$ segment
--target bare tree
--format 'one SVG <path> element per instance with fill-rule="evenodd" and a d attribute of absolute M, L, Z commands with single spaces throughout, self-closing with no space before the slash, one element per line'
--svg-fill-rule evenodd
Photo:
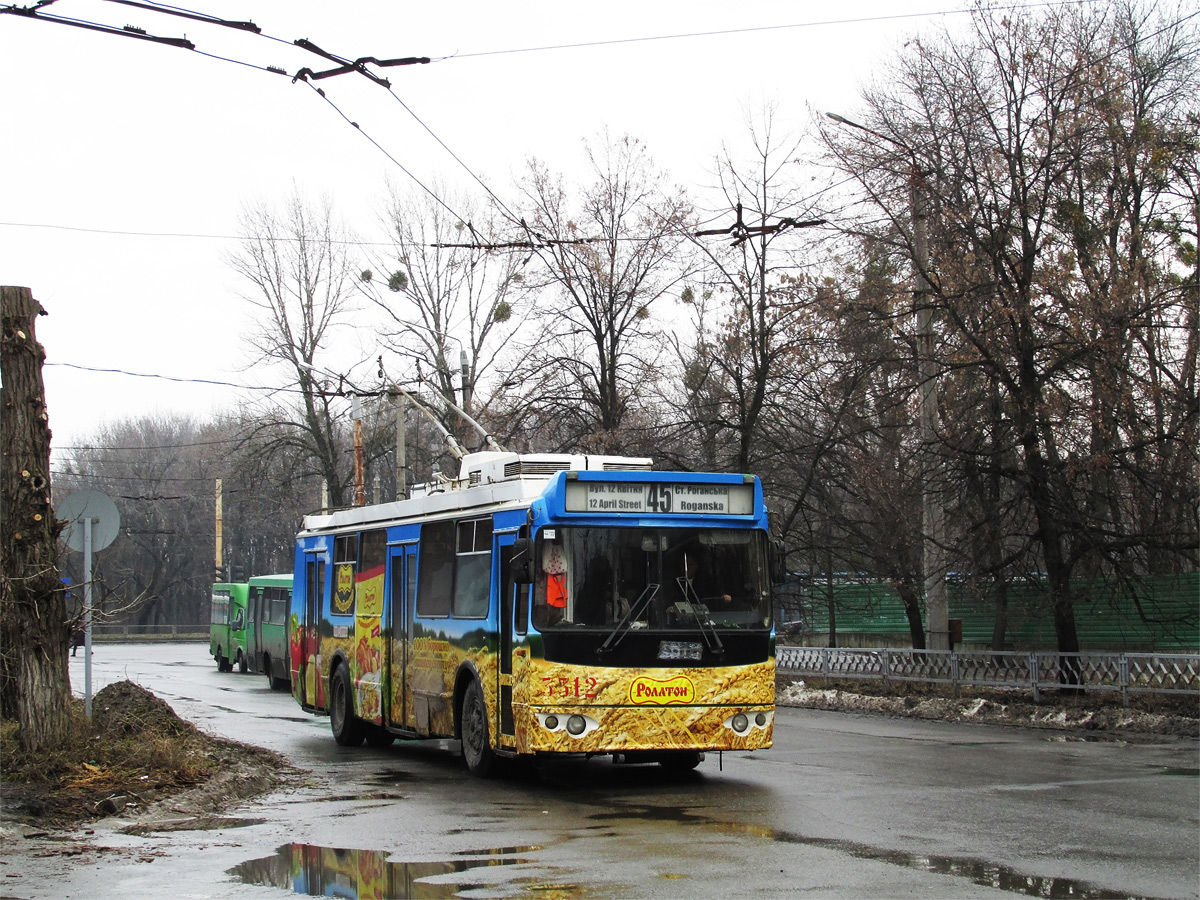
<path fill-rule="evenodd" d="M 875 216 L 881 210 L 903 253 L 921 266 L 922 294 L 939 328 L 936 356 L 949 395 L 962 405 L 939 418 L 940 453 L 1000 473 L 1032 517 L 1024 531 L 1046 575 L 1060 651 L 1077 652 L 1074 576 L 1111 568 L 1144 572 L 1152 545 L 1179 565 L 1195 565 L 1197 539 L 1194 513 L 1186 517 L 1184 532 L 1167 541 L 1162 521 L 1143 529 L 1121 511 L 1155 493 L 1194 496 L 1195 450 L 1194 359 L 1174 328 L 1188 319 L 1193 288 L 1173 277 L 1170 242 L 1150 242 L 1160 202 L 1170 193 L 1171 143 L 1162 139 L 1180 118 L 1180 99 L 1196 97 L 1195 32 L 1164 15 L 1148 17 L 1129 7 L 1053 9 L 1039 14 L 977 13 L 972 35 L 915 40 L 899 60 L 894 86 L 869 92 L 863 128 L 839 132 L 831 141 L 842 166 L 856 177 Z M 910 209 L 913 181 L 928 210 L 929 254 L 923 251 Z M 967 411 L 990 407 L 997 411 L 986 452 L 972 436 L 980 420 Z M 1155 383 L 1170 388 L 1172 413 L 1147 422 L 1143 413 L 1156 409 Z"/>
<path fill-rule="evenodd" d="M 45 352 L 36 337 L 36 317 L 46 313 L 28 288 L 6 286 L 0 289 L 0 371 L 4 402 L 0 406 L 0 460 L 0 501 L 4 523 L 0 562 L 0 714 L 17 719 L 21 746 L 28 751 L 49 750 L 62 742 L 69 726 L 68 705 L 70 694 L 67 666 L 68 627 L 63 590 L 56 565 L 56 539 L 62 527 L 53 514 L 50 493 L 50 437 L 42 373 Z"/>
<path fill-rule="evenodd" d="M 522 360 L 505 382 L 512 419 L 519 421 L 542 449 L 572 448 L 611 452 L 645 449 L 658 418 L 647 410 L 644 383 L 661 375 L 663 334 L 651 311 L 686 274 L 678 256 L 692 209 L 682 190 L 665 188 L 665 176 L 655 170 L 645 147 L 633 137 L 607 139 L 599 146 L 586 148 L 593 181 L 574 194 L 542 163 L 532 159 L 521 184 L 524 236 L 539 264 L 539 276 L 527 276 L 527 287 L 537 295 L 533 332 L 521 341 Z"/>
<path fill-rule="evenodd" d="M 322 373 L 325 354 L 338 326 L 348 325 L 353 308 L 353 282 L 345 229 L 336 222 L 330 201 L 308 204 L 296 188 L 282 213 L 265 205 L 245 209 L 241 218 L 242 244 L 228 262 L 254 289 L 243 296 L 261 314 L 248 341 L 257 354 L 253 364 L 279 364 L 299 390 L 297 403 L 277 402 L 263 422 L 270 439 L 261 447 L 265 453 L 290 453 L 297 463 L 313 470 L 325 480 L 332 506 L 346 506 L 350 472 L 343 449 L 348 443 L 339 432 L 333 403 L 344 394 L 347 385 Z"/>
<path fill-rule="evenodd" d="M 487 397 L 480 394 L 499 353 L 515 326 L 516 289 L 522 282 L 520 258 L 490 245 L 498 229 L 493 211 L 436 183 L 432 193 L 403 193 L 391 188 L 385 221 L 393 243 L 392 253 L 376 265 L 389 275 L 378 279 L 371 270 L 361 273 L 360 286 L 384 314 L 391 327 L 383 336 L 383 348 L 400 356 L 404 370 L 417 377 L 402 380 L 406 391 L 431 393 L 432 411 L 441 414 L 441 423 L 468 445 L 480 443 L 481 437 L 440 399 L 458 405 L 473 418 L 488 417 Z"/>
<path fill-rule="evenodd" d="M 98 581 L 94 588 L 97 616 L 104 621 L 134 626 L 186 625 L 199 626 L 207 622 L 209 587 L 213 579 L 213 517 L 212 478 L 199 451 L 211 449 L 200 444 L 198 424 L 186 417 L 153 416 L 113 422 L 100 428 L 87 443 L 67 450 L 60 482 L 75 489 L 97 489 L 111 497 L 121 514 L 122 540 L 105 550 L 96 565 Z"/>
<path fill-rule="evenodd" d="M 724 208 L 711 212 L 712 225 L 701 230 L 696 242 L 705 265 L 698 275 L 708 300 L 702 313 L 716 317 L 717 325 L 705 341 L 706 360 L 692 358 L 688 376 L 709 394 L 708 420 L 694 423 L 727 448 L 719 464 L 735 471 L 752 472 L 777 449 L 768 434 L 770 423 L 788 422 L 791 429 L 799 418 L 789 415 L 808 381 L 803 372 L 819 341 L 809 310 L 818 288 L 806 278 L 803 252 L 798 249 L 806 234 L 796 228 L 816 224 L 792 174 L 800 141 L 778 133 L 777 110 L 766 106 L 756 120 L 747 122 L 750 155 L 744 162 L 726 147 L 716 162 L 716 174 Z M 694 290 L 684 291 L 684 302 L 694 302 Z M 789 452 L 798 449 L 789 441 Z"/>

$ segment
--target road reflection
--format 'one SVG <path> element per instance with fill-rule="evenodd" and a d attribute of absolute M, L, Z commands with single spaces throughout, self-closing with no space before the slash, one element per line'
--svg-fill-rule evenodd
<path fill-rule="evenodd" d="M 356 900 L 431 900 L 454 897 L 464 891 L 485 888 L 491 879 L 476 880 L 481 870 L 492 867 L 525 865 L 532 861 L 515 854 L 532 853 L 542 848 L 535 846 L 506 847 L 455 854 L 453 859 L 418 862 L 393 862 L 381 851 L 333 848 L 293 843 L 279 847 L 274 855 L 245 862 L 229 870 L 229 874 L 248 884 L 272 886 L 309 896 L 352 898 Z M 532 877 L 516 881 L 531 896 L 556 900 L 579 896 L 580 886 L 575 884 L 551 883 Z M 446 878 L 452 875 L 467 876 L 460 878 Z"/>

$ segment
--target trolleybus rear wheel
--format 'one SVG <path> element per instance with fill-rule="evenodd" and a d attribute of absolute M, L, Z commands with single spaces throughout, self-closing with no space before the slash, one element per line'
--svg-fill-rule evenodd
<path fill-rule="evenodd" d="M 487 777 L 495 770 L 497 759 L 490 746 L 486 706 L 481 688 L 477 680 L 472 679 L 464 694 L 460 714 L 460 722 L 462 753 L 470 772 L 476 776 Z"/>
<path fill-rule="evenodd" d="M 329 708 L 331 729 L 336 742 L 342 746 L 360 746 L 364 740 L 363 723 L 355 717 L 353 709 L 353 694 L 351 681 L 348 669 L 345 663 L 339 663 L 331 678 L 330 689 L 330 704 Z"/>
<path fill-rule="evenodd" d="M 227 672 L 232 671 L 233 666 L 229 659 L 223 655 L 222 651 L 219 648 L 216 655 L 217 664 L 219 672 Z"/>

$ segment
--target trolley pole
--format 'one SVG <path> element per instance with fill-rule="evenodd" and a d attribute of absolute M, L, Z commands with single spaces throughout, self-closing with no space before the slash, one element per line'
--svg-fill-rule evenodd
<path fill-rule="evenodd" d="M 397 393 L 395 397 L 396 439 L 396 499 L 405 499 L 407 490 L 406 436 L 405 432 L 406 420 L 406 402 L 403 394 Z"/>

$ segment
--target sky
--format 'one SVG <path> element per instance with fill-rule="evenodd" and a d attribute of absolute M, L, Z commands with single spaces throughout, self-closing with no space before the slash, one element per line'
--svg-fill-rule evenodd
<path fill-rule="evenodd" d="M 454 156 L 503 197 L 531 155 L 566 173 L 581 165 L 583 142 L 605 130 L 642 139 L 657 164 L 699 200 L 721 149 L 747 139 L 747 112 L 775 103 L 777 121 L 798 137 L 816 109 L 854 117 L 863 85 L 885 73 L 884 63 L 913 33 L 967 24 L 966 2 L 899 0 L 688 2 L 611 0 L 603 4 L 460 2 L 442 3 L 196 0 L 181 10 L 259 25 L 259 35 L 108 0 L 56 0 L 38 15 L 144 30 L 149 35 L 189 39 L 194 50 L 9 14 L 0 18 L 0 283 L 29 287 L 48 313 L 35 326 L 48 356 L 44 376 L 55 447 L 86 442 L 103 424 L 162 413 L 204 417 L 235 407 L 253 394 L 224 385 L 260 385 L 269 374 L 249 367 L 247 287 L 229 265 L 244 208 L 263 203 L 281 206 L 297 188 L 306 196 L 326 195 L 363 241 L 383 240 L 379 216 L 388 180 L 403 188 L 471 179 Z M 292 79 L 301 68 L 323 71 L 337 64 L 293 45 L 300 38 L 340 58 L 430 57 L 430 64 L 372 69 L 392 82 L 390 91 L 353 72 L 308 83 Z M 345 353 L 369 352 L 371 336 L 359 334 Z"/>

